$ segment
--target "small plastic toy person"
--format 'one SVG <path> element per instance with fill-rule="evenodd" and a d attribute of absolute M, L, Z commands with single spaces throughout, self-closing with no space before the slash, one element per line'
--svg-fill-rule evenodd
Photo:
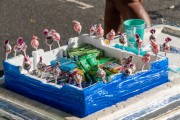
<path fill-rule="evenodd" d="M 106 35 L 106 39 L 105 43 L 107 44 L 111 43 L 109 42 L 115 38 L 115 31 L 113 29 Z"/>
<path fill-rule="evenodd" d="M 136 41 L 136 45 L 138 49 L 138 55 L 140 55 L 140 48 L 142 47 L 143 41 L 141 39 L 139 34 L 136 34 L 135 37 Z"/>
<path fill-rule="evenodd" d="M 5 53 L 6 56 L 5 59 L 6 61 L 10 52 L 11 53 L 12 48 L 10 44 L 9 45 L 9 40 L 5 40 L 4 42 L 5 46 L 4 45 Z"/>
<path fill-rule="evenodd" d="M 42 62 L 42 58 L 41 56 L 38 63 L 37 63 L 38 77 L 41 77 L 42 79 L 43 75 L 43 70 L 44 70 L 46 66 L 47 65 Z"/>
<path fill-rule="evenodd" d="M 102 24 L 98 24 L 96 32 L 96 37 L 99 38 L 103 38 L 104 35 L 104 31 L 101 25 Z"/>
<path fill-rule="evenodd" d="M 79 37 L 82 29 L 82 27 L 80 23 L 81 22 L 79 22 L 75 20 L 73 21 L 74 25 L 74 29 L 77 33 L 78 31 Z"/>
<path fill-rule="evenodd" d="M 36 39 L 38 39 L 37 36 L 33 36 L 33 39 L 31 41 L 31 45 L 37 52 L 37 50 L 39 46 L 39 41 Z"/>
<path fill-rule="evenodd" d="M 167 53 L 170 49 L 170 44 L 169 43 L 172 39 L 170 37 L 166 37 L 168 38 L 165 38 L 165 42 L 162 47 L 163 47 L 163 51 L 165 52 L 165 55 L 166 57 Z"/>
<path fill-rule="evenodd" d="M 55 84 L 57 84 L 57 80 L 60 74 L 61 74 L 61 70 L 59 69 L 60 63 L 58 61 L 53 69 L 53 73 L 55 81 Z"/>
<path fill-rule="evenodd" d="M 81 75 L 77 73 L 79 72 L 76 70 L 73 72 L 73 77 L 77 84 L 79 88 L 82 88 L 82 79 L 83 79 Z"/>
<path fill-rule="evenodd" d="M 46 43 L 49 47 L 51 52 L 51 47 L 53 43 L 53 40 L 51 32 L 48 31 L 48 29 L 45 29 L 43 32 L 44 35 L 46 35 Z"/>
<path fill-rule="evenodd" d="M 106 73 L 100 66 L 99 64 L 98 67 L 97 75 L 102 78 L 102 80 L 105 84 L 107 82 L 106 79 Z"/>
<path fill-rule="evenodd" d="M 89 31 L 90 31 L 90 36 L 94 35 L 95 34 L 97 29 L 97 25 L 92 25 Z"/>
<path fill-rule="evenodd" d="M 155 29 L 151 29 L 150 32 L 151 34 L 149 38 L 149 42 L 150 41 L 154 40 L 152 41 L 156 42 L 155 32 L 157 31 Z"/>
<path fill-rule="evenodd" d="M 60 34 L 55 31 L 56 30 L 51 30 L 52 38 L 52 39 L 58 43 L 59 49 L 60 47 L 60 43 L 59 43 L 61 39 Z"/>
<path fill-rule="evenodd" d="M 156 59 L 157 59 L 157 55 L 160 51 L 160 45 L 159 45 L 153 40 L 151 40 L 150 43 L 152 47 L 152 52 L 156 55 Z"/>
<path fill-rule="evenodd" d="M 126 43 L 127 42 L 125 38 L 124 34 L 122 34 L 120 33 L 119 41 L 121 45 L 122 43 L 123 47 L 122 49 L 124 50 L 124 46 Z"/>
<path fill-rule="evenodd" d="M 31 62 L 29 56 L 25 56 L 23 62 L 23 69 L 27 70 L 28 72 L 29 73 L 31 72 L 29 71 L 31 67 Z"/>
<path fill-rule="evenodd" d="M 148 52 L 142 57 L 143 67 L 142 65 L 142 69 L 143 71 L 145 66 L 149 61 L 150 63 L 150 53 Z"/>

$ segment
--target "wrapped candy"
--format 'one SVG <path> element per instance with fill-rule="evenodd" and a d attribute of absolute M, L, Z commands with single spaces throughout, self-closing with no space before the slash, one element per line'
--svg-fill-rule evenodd
<path fill-rule="evenodd" d="M 103 38 L 104 35 L 104 31 L 101 25 L 102 24 L 98 24 L 96 32 L 96 37 L 99 38 Z"/>
<path fill-rule="evenodd" d="M 124 74 L 129 75 L 134 74 L 136 69 L 136 68 L 135 64 L 132 63 L 125 69 Z"/>
<path fill-rule="evenodd" d="M 151 40 L 150 43 L 152 47 L 152 52 L 156 55 L 156 59 L 157 59 L 157 55 L 160 51 L 160 45 L 159 45 L 153 40 Z"/>
<path fill-rule="evenodd" d="M 4 42 L 5 46 L 4 46 L 6 57 L 5 59 L 7 60 L 9 53 L 11 53 L 12 48 L 10 44 L 9 45 L 9 40 L 5 40 Z"/>
<path fill-rule="evenodd" d="M 151 29 L 150 31 L 151 35 L 150 34 L 149 40 L 152 41 L 152 39 L 155 43 L 156 41 L 155 32 L 157 31 L 155 29 Z"/>
<path fill-rule="evenodd" d="M 149 61 L 150 63 L 150 53 L 148 52 L 142 57 L 143 67 L 142 65 L 142 69 L 143 71 L 145 66 Z"/>
<path fill-rule="evenodd" d="M 42 58 L 41 56 L 38 63 L 37 63 L 38 77 L 41 77 L 42 79 L 43 75 L 43 70 L 45 69 L 46 65 L 46 64 L 42 62 Z"/>
<path fill-rule="evenodd" d="M 78 31 L 79 37 L 82 29 L 82 27 L 80 23 L 81 22 L 79 22 L 75 20 L 73 21 L 74 25 L 74 29 L 77 33 Z"/>
<path fill-rule="evenodd" d="M 165 42 L 162 47 L 163 47 L 163 51 L 165 52 L 165 57 L 167 54 L 167 53 L 170 49 L 170 44 L 169 43 L 172 39 L 168 37 L 166 39 L 165 37 Z"/>
<path fill-rule="evenodd" d="M 31 45 L 35 50 L 36 48 L 36 52 L 39 46 L 39 41 L 36 39 L 38 39 L 37 36 L 33 36 L 33 39 L 31 41 Z"/>
<path fill-rule="evenodd" d="M 96 29 L 97 25 L 92 25 L 90 29 L 90 36 L 94 35 L 96 33 L 97 27 Z"/>
<path fill-rule="evenodd" d="M 115 31 L 112 29 L 108 34 L 107 32 L 106 39 L 105 43 L 107 44 L 111 43 L 109 42 L 115 38 Z"/>
<path fill-rule="evenodd" d="M 97 75 L 102 78 L 102 80 L 105 84 L 107 82 L 106 79 L 106 73 L 100 66 L 99 64 L 98 67 Z"/>
<path fill-rule="evenodd" d="M 26 52 L 27 46 L 23 40 L 22 36 L 21 38 L 20 36 L 17 40 L 17 45 L 15 45 L 13 49 L 14 49 L 15 55 L 16 57 L 16 54 L 20 52 L 21 51 L 22 51 L 24 52 L 24 56 L 26 56 Z"/>
<path fill-rule="evenodd" d="M 27 73 L 31 73 L 29 71 L 31 67 L 31 62 L 29 56 L 25 56 L 23 62 L 23 69 L 27 70 L 29 72 Z"/>
<path fill-rule="evenodd" d="M 52 39 L 58 43 L 59 49 L 60 47 L 60 43 L 59 43 L 61 38 L 59 33 L 58 33 L 54 30 L 51 31 L 52 37 Z"/>
<path fill-rule="evenodd" d="M 82 79 L 83 79 L 81 75 L 77 73 L 79 72 L 76 70 L 73 72 L 74 77 L 73 75 L 75 81 L 76 81 L 77 84 L 79 88 L 82 88 Z"/>
<path fill-rule="evenodd" d="M 49 32 L 48 29 L 44 29 L 43 34 L 46 35 L 46 43 L 49 47 L 51 52 L 51 47 L 53 43 L 53 40 L 51 32 L 53 31 Z"/>
<path fill-rule="evenodd" d="M 124 46 L 126 43 L 127 42 L 124 35 L 120 33 L 119 41 L 121 45 L 122 43 L 123 47 L 123 51 L 124 50 Z"/>
<path fill-rule="evenodd" d="M 135 35 L 136 45 L 138 49 L 138 56 L 140 54 L 140 50 L 142 46 L 143 42 L 141 39 L 139 34 L 137 34 Z"/>
<path fill-rule="evenodd" d="M 130 65 L 132 62 L 134 57 L 132 56 L 128 56 L 130 57 L 126 57 L 121 60 L 122 68 L 121 67 L 120 72 L 124 72 Z"/>
<path fill-rule="evenodd" d="M 53 69 L 53 74 L 55 82 L 55 84 L 57 84 L 57 80 L 60 74 L 61 74 L 61 70 L 59 69 L 60 63 L 58 61 Z"/>

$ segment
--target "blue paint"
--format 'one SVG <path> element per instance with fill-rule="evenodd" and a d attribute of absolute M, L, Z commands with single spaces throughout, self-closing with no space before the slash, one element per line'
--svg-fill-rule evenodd
<path fill-rule="evenodd" d="M 6 62 L 3 62 L 5 78 L 5 84 L 7 88 L 13 91 L 28 97 L 29 98 L 39 101 L 43 103 L 64 111 L 72 114 L 79 117 L 84 117 L 91 114 L 95 112 L 111 106 L 117 103 L 128 99 L 129 98 L 148 90 L 152 88 L 162 84 L 168 82 L 168 59 L 166 58 L 160 61 L 152 62 L 151 65 L 150 70 L 137 73 L 137 74 L 125 77 L 121 74 L 113 77 L 111 81 L 105 84 L 101 82 L 97 82 L 97 83 L 86 88 L 81 90 L 76 87 L 71 86 L 67 84 L 60 88 L 54 87 L 53 85 L 47 84 L 24 75 L 19 73 L 19 66 L 14 66 Z"/>

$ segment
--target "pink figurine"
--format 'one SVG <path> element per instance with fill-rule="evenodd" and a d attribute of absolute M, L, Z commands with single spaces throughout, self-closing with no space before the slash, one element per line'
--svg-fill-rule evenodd
<path fill-rule="evenodd" d="M 142 47 L 143 41 L 141 39 L 139 34 L 136 34 L 135 37 L 136 41 L 136 45 L 138 49 L 138 56 L 140 53 L 140 48 Z"/>
<path fill-rule="evenodd" d="M 24 53 L 24 56 L 26 56 L 26 52 L 27 46 L 23 40 L 22 36 L 21 38 L 20 36 L 17 40 L 17 45 L 14 46 L 14 48 L 15 56 L 17 56 L 15 55 L 21 51 L 25 52 Z"/>
<path fill-rule="evenodd" d="M 51 32 L 48 31 L 48 29 L 45 29 L 43 32 L 44 35 L 46 35 L 46 43 L 49 47 L 51 52 L 51 47 L 53 43 L 53 40 Z"/>
<path fill-rule="evenodd" d="M 142 70 L 144 70 L 145 64 L 149 62 L 150 62 L 150 53 L 148 51 L 142 58 L 142 62 L 144 63 L 142 67 Z"/>
<path fill-rule="evenodd" d="M 124 35 L 120 33 L 119 41 L 121 45 L 122 43 L 123 47 L 123 51 L 124 50 L 124 46 L 126 43 L 127 42 Z"/>
<path fill-rule="evenodd" d="M 160 51 L 160 45 L 159 45 L 153 40 L 151 40 L 150 43 L 152 46 L 152 52 L 156 55 L 156 59 L 157 59 L 157 55 Z"/>
<path fill-rule="evenodd" d="M 102 80 L 105 84 L 107 82 L 106 79 L 106 72 L 102 69 L 101 68 L 99 64 L 98 67 L 97 75 L 102 78 Z"/>
<path fill-rule="evenodd" d="M 99 38 L 103 38 L 104 34 L 104 31 L 101 25 L 102 24 L 98 24 L 96 33 L 96 37 Z"/>
<path fill-rule="evenodd" d="M 74 29 L 77 33 L 78 31 L 79 37 L 82 29 L 82 27 L 80 23 L 81 22 L 79 22 L 75 20 L 73 21 L 74 25 Z"/>
<path fill-rule="evenodd" d="M 60 74 L 61 74 L 61 70 L 59 69 L 60 63 L 58 61 L 53 69 L 53 73 L 55 81 L 55 84 L 57 84 L 57 80 Z"/>
<path fill-rule="evenodd" d="M 36 48 L 36 52 L 39 46 L 39 41 L 36 39 L 38 39 L 37 36 L 33 36 L 33 39 L 31 41 L 31 45 L 35 50 Z"/>
<path fill-rule="evenodd" d="M 156 38 L 154 34 L 155 34 L 156 30 L 155 29 L 151 29 L 150 32 L 151 34 L 149 38 L 150 42 L 152 39 L 155 43 L 156 42 Z"/>
<path fill-rule="evenodd" d="M 170 44 L 169 43 L 172 39 L 168 37 L 166 39 L 165 37 L 165 42 L 162 47 L 163 47 L 163 51 L 165 52 L 165 57 L 167 54 L 167 53 L 170 49 Z"/>
<path fill-rule="evenodd" d="M 108 34 L 107 32 L 106 39 L 107 39 L 111 41 L 112 40 L 115 38 L 115 31 L 112 29 Z"/>
<path fill-rule="evenodd" d="M 10 44 L 9 45 L 9 40 L 5 40 L 4 42 L 5 46 L 4 46 L 6 57 L 5 59 L 7 60 L 9 53 L 11 53 L 12 48 Z"/>
<path fill-rule="evenodd" d="M 23 62 L 23 68 L 29 72 L 27 73 L 31 73 L 29 71 L 31 67 L 31 62 L 29 56 L 25 56 Z"/>
<path fill-rule="evenodd" d="M 79 73 L 78 75 L 78 71 L 76 69 L 73 73 L 74 77 L 73 75 L 75 81 L 76 81 L 77 84 L 79 88 L 82 88 L 82 77 Z"/>
<path fill-rule="evenodd" d="M 59 49 L 60 47 L 60 43 L 59 42 L 61 38 L 59 32 L 58 34 L 55 30 L 51 32 L 52 35 L 52 39 L 58 43 Z"/>
<path fill-rule="evenodd" d="M 90 36 L 94 35 L 96 33 L 97 27 L 96 29 L 97 25 L 92 25 L 92 27 L 90 29 Z"/>

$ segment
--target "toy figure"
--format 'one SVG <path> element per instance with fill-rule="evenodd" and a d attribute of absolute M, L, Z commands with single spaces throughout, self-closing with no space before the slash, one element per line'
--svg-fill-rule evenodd
<path fill-rule="evenodd" d="M 154 40 L 150 40 L 150 44 L 152 45 L 152 52 L 156 55 L 156 59 L 157 59 L 157 55 L 160 51 L 160 45 L 157 44 Z"/>
<path fill-rule="evenodd" d="M 98 67 L 97 75 L 102 78 L 102 80 L 105 84 L 107 82 L 106 79 L 106 73 L 100 66 L 99 64 Z"/>
<path fill-rule="evenodd" d="M 57 80 L 60 74 L 61 74 L 61 70 L 59 69 L 60 63 L 58 61 L 53 69 L 53 73 L 55 81 L 55 84 L 57 84 Z"/>
<path fill-rule="evenodd" d="M 74 29 L 77 33 L 78 31 L 79 37 L 82 29 L 82 27 L 80 23 L 81 22 L 79 22 L 75 20 L 73 21 L 74 25 Z"/>
<path fill-rule="evenodd" d="M 33 36 L 33 39 L 31 41 L 31 45 L 37 52 L 37 50 L 39 46 L 39 41 L 36 39 L 38 39 L 37 36 Z"/>
<path fill-rule="evenodd" d="M 165 57 L 167 54 L 167 53 L 170 49 L 170 44 L 169 43 L 172 39 L 168 37 L 166 39 L 165 37 L 165 42 L 162 47 L 163 47 L 163 51 L 165 52 Z"/>
<path fill-rule="evenodd" d="M 123 34 L 120 33 L 119 41 L 121 45 L 122 43 L 123 47 L 122 49 L 124 50 L 124 46 L 126 43 L 127 42 Z"/>
<path fill-rule="evenodd" d="M 92 25 L 90 29 L 90 36 L 94 35 L 95 34 L 97 29 L 96 30 L 97 25 Z"/>
<path fill-rule="evenodd" d="M 98 24 L 96 33 L 96 37 L 99 38 L 103 38 L 104 34 L 104 31 L 101 25 L 102 24 Z"/>
<path fill-rule="evenodd" d="M 53 40 L 51 32 L 48 31 L 48 29 L 45 29 L 43 32 L 45 36 L 46 34 L 46 43 L 49 47 L 51 52 L 51 47 L 53 43 Z"/>
<path fill-rule="evenodd" d="M 148 51 L 142 58 L 142 62 L 144 63 L 142 67 L 142 70 L 144 70 L 145 64 L 148 64 L 146 63 L 150 62 L 150 53 Z"/>
<path fill-rule="evenodd" d="M 153 41 L 152 40 L 155 42 L 156 42 L 156 38 L 154 34 L 155 34 L 156 30 L 155 29 L 151 29 L 150 32 L 151 34 L 149 38 L 149 41 Z"/>
<path fill-rule="evenodd" d="M 37 63 L 38 77 L 42 77 L 41 78 L 43 77 L 43 72 L 46 66 L 47 65 L 42 62 L 42 57 L 40 57 L 40 59 L 38 63 Z"/>
<path fill-rule="evenodd" d="M 4 42 L 5 46 L 4 47 L 6 56 L 5 59 L 6 61 L 10 52 L 11 53 L 12 48 L 10 44 L 9 45 L 9 40 L 5 40 Z"/>
<path fill-rule="evenodd" d="M 24 56 L 26 56 L 26 52 L 27 46 L 23 40 L 22 36 L 21 38 L 20 36 L 17 40 L 17 45 L 14 46 L 14 48 L 15 56 L 17 56 L 15 55 L 21 51 L 25 52 L 24 53 Z"/>
<path fill-rule="evenodd" d="M 58 43 L 59 49 L 60 47 L 60 43 L 59 43 L 61 38 L 59 32 L 58 34 L 55 30 L 51 30 L 52 38 L 52 39 Z"/>
<path fill-rule="evenodd" d="M 143 41 L 141 39 L 139 34 L 137 34 L 135 35 L 136 45 L 138 49 L 138 55 L 140 55 L 140 48 L 142 47 Z"/>
<path fill-rule="evenodd" d="M 29 71 L 31 67 L 31 62 L 29 56 L 25 56 L 23 62 L 23 69 L 27 70 L 29 72 L 27 73 L 31 73 Z"/>
<path fill-rule="evenodd" d="M 82 88 L 82 77 L 79 73 L 78 75 L 78 71 L 76 69 L 73 73 L 73 77 L 77 84 L 79 88 Z"/>

